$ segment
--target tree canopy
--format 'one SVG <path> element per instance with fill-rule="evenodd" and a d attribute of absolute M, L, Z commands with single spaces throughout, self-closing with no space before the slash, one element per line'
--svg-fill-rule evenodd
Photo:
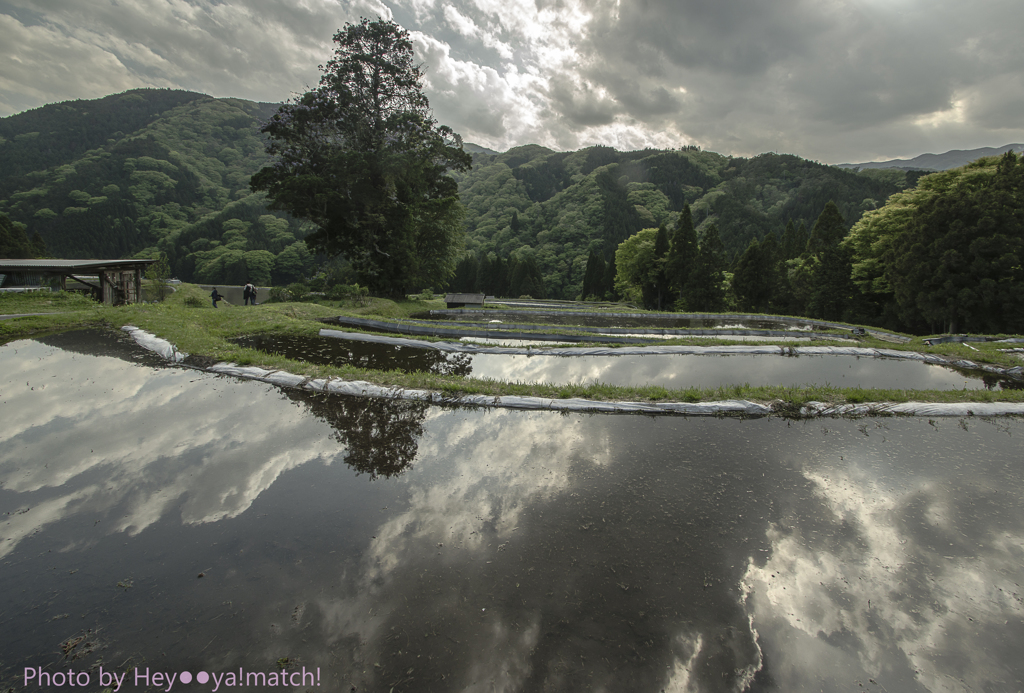
<path fill-rule="evenodd" d="M 884 323 L 918 331 L 1021 332 L 1024 328 L 1024 308 L 1019 298 L 1024 294 L 1024 163 L 1010 151 L 1000 158 L 984 158 L 964 167 L 923 177 L 916 189 L 892 196 L 883 208 L 868 213 L 854 227 L 845 244 L 853 254 L 853 279 Z"/>
<path fill-rule="evenodd" d="M 325 67 L 318 87 L 283 106 L 261 129 L 270 138 L 268 150 L 277 160 L 252 177 L 252 189 L 268 192 L 273 206 L 310 221 L 318 228 L 305 239 L 311 250 L 348 258 L 362 283 L 378 293 L 397 295 L 413 288 L 444 286 L 454 273 L 463 234 L 457 184 L 446 172 L 469 169 L 471 157 L 463 151 L 461 138 L 446 126 L 438 126 L 431 116 L 428 102 L 421 90 L 421 72 L 415 64 L 408 32 L 389 20 L 348 24 L 334 36 L 335 54 Z"/>

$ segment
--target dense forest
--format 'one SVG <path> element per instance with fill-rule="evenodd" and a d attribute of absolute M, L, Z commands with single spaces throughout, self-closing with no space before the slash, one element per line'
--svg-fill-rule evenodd
<path fill-rule="evenodd" d="M 307 224 L 268 209 L 265 197 L 250 192 L 249 177 L 269 161 L 259 127 L 278 106 L 169 90 L 134 90 L 96 100 L 59 103 L 0 119 L 0 211 L 43 240 L 52 255 L 71 258 L 167 255 L 173 274 L 185 281 L 285 283 L 303 278 L 317 263 L 301 241 L 311 230 Z M 690 204 L 699 235 L 715 223 L 727 258 L 735 261 L 753 239 L 781 233 L 789 221 L 811 225 L 828 200 L 834 200 L 849 226 L 865 211 L 880 207 L 888 196 L 915 183 L 918 172 L 841 170 L 788 155 L 767 154 L 750 159 L 732 158 L 694 148 L 621 152 L 604 146 L 563 153 L 530 144 L 501 154 L 467 144 L 475 159 L 472 171 L 456 174 L 466 212 L 465 259 L 450 288 L 566 298 L 581 296 L 588 257 L 595 252 L 610 266 L 619 243 L 642 229 L 675 223 L 684 205 Z"/>
<path fill-rule="evenodd" d="M 783 313 L 882 326 L 909 332 L 940 332 L 1024 333 L 1024 164 L 1024 159 L 1009 151 L 1001 157 L 984 158 L 964 167 L 923 177 L 916 187 L 891 196 L 886 205 L 863 215 L 850 232 L 839 207 L 829 200 L 809 231 L 790 222 L 779 239 L 771 231 L 760 240 L 753 238 L 737 261 L 727 259 L 717 226 L 711 223 L 698 240 L 687 205 L 671 233 L 665 225 L 644 229 L 618 244 L 614 282 L 604 272 L 601 258 L 593 253 L 588 259 L 583 293 L 600 298 L 622 296 L 651 308 L 702 311 L 734 310 Z"/>
<path fill-rule="evenodd" d="M 430 288 L 556 298 L 626 298 L 661 309 L 771 311 L 853 321 L 919 332 L 932 330 L 1022 331 L 1023 165 L 1013 152 L 940 173 L 893 169 L 845 170 L 789 155 L 769 153 L 751 158 L 729 157 L 695 148 L 622 152 L 602 145 L 566 153 L 531 144 L 500 153 L 467 143 L 474 167 L 454 174 L 465 210 L 463 255 L 449 284 Z M 265 197 L 250 190 L 250 177 L 270 161 L 260 128 L 279 106 L 170 90 L 135 90 L 99 99 L 53 104 L 0 120 L 0 237 L 10 256 L 97 257 L 166 257 L 173 274 L 182 280 L 209 283 L 285 284 L 327 272 L 327 282 L 352 280 L 344 260 L 313 256 L 303 241 L 312 226 L 269 208 Z"/>
<path fill-rule="evenodd" d="M 841 244 L 851 261 L 850 280 L 854 286 L 852 311 L 875 323 L 914 332 L 937 332 L 1024 333 L 1024 159 L 1011 151 L 999 157 L 982 158 L 966 166 L 924 177 L 915 188 L 893 196 L 885 207 L 864 215 Z"/>
<path fill-rule="evenodd" d="M 889 196 L 913 185 L 924 172 L 890 170 L 857 172 L 835 168 L 789 155 L 767 154 L 748 159 L 728 157 L 694 148 L 624 152 L 601 146 L 570 152 L 558 152 L 531 144 L 501 153 L 474 151 L 474 170 L 456 176 L 466 210 L 467 256 L 453 286 L 459 290 L 486 289 L 486 285 L 469 285 L 463 281 L 477 268 L 500 261 L 509 266 L 529 259 L 540 271 L 545 297 L 570 299 L 584 296 L 583 284 L 591 252 L 611 264 L 620 243 L 645 228 L 674 227 L 685 204 L 690 206 L 699 237 L 713 225 L 717 228 L 727 263 L 737 260 L 752 240 L 763 240 L 769 233 L 780 238 L 789 222 L 810 227 L 829 201 L 834 201 L 849 228 L 866 211 L 881 207 Z"/>

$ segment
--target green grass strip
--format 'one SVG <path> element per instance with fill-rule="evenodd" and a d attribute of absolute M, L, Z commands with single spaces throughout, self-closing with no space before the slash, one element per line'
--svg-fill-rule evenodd
<path fill-rule="evenodd" d="M 520 395 L 555 399 L 574 398 L 608 401 L 663 402 L 705 402 L 738 398 L 759 403 L 784 402 L 788 408 L 815 401 L 837 404 L 875 402 L 1024 402 L 1024 390 L 919 390 L 844 388 L 826 386 L 755 386 L 740 384 L 712 388 L 700 387 L 670 389 L 659 386 L 616 386 L 599 383 L 544 384 L 478 379 L 419 372 L 383 371 L 355 367 L 318 365 L 235 345 L 232 340 L 247 335 L 267 334 L 316 337 L 324 325 L 317 320 L 342 314 L 376 318 L 405 319 L 417 313 L 444 305 L 442 301 L 369 299 L 362 303 L 271 303 L 252 308 L 221 303 L 219 309 L 212 308 L 206 292 L 192 285 L 183 285 L 163 303 L 110 307 L 73 294 L 40 293 L 0 295 L 0 315 L 42 312 L 46 315 L 0 320 L 0 344 L 35 336 L 83 328 L 134 325 L 174 344 L 178 349 L 208 362 L 225 361 L 280 370 L 313 377 L 339 377 L 351 380 L 363 380 L 383 386 L 430 390 L 449 394 Z M 857 340 L 861 346 L 940 354 L 949 357 L 1004 366 L 1022 365 L 1017 356 L 997 351 L 1007 346 L 972 342 L 973 349 L 956 343 L 928 346 L 918 338 L 903 346 L 867 338 Z M 737 344 L 734 340 L 707 338 L 651 340 L 651 344 Z M 812 345 L 840 345 L 844 343 L 825 340 L 801 343 Z"/>

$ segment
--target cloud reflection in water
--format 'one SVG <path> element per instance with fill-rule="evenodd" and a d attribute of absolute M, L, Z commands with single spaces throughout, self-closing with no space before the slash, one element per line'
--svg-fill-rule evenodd
<path fill-rule="evenodd" d="M 110 357 L 87 357 L 30 341 L 1 346 L 0 495 L 6 514 L 2 552 L 41 575 L 60 559 L 91 567 L 92 543 L 107 546 L 94 560 L 115 563 L 155 586 L 127 603 L 148 619 L 129 638 L 140 647 L 188 613 L 205 617 L 174 650 L 155 645 L 141 653 L 168 666 L 263 666 L 288 652 L 325 669 L 329 681 L 359 689 L 728 691 L 735 690 L 848 690 L 873 678 L 889 690 L 997 689 L 1022 677 L 1017 648 L 1024 640 L 1020 587 L 1024 549 L 1019 420 L 942 422 L 903 418 L 812 421 L 659 418 L 447 409 L 412 403 L 316 396 L 174 368 L 153 368 Z M 109 597 L 67 591 L 77 610 L 104 621 Z M 173 581 L 184 560 L 216 571 L 197 588 Z M 37 549 L 56 532 L 64 559 Z M 30 604 L 16 623 L 41 628 Z"/>

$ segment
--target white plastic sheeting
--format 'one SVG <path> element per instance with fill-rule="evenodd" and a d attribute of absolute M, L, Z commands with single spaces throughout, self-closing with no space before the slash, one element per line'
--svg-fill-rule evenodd
<path fill-rule="evenodd" d="M 157 337 L 134 326 L 127 325 L 120 328 L 124 331 L 128 332 L 138 344 L 148 349 L 157 353 L 166 359 L 175 362 L 181 362 L 187 357 L 186 353 L 178 351 L 171 343 L 163 339 Z"/>
<path fill-rule="evenodd" d="M 351 381 L 338 378 L 311 378 L 282 371 L 222 362 L 205 369 L 219 374 L 261 381 L 284 387 L 297 387 L 313 391 L 360 396 L 383 397 L 424 401 L 439 404 L 593 413 L 632 413 L 653 415 L 722 416 L 763 417 L 772 414 L 772 407 L 744 400 L 730 400 L 698 403 L 664 402 L 649 403 L 596 401 L 576 398 L 558 399 L 524 396 L 465 395 L 455 398 L 433 391 L 384 387 L 364 381 Z M 899 415 L 944 417 L 1024 415 L 1024 403 L 871 403 L 843 405 L 811 402 L 800 409 L 804 417 L 837 416 Z M 133 326 L 121 328 L 130 333 L 138 344 L 174 362 L 180 362 L 187 356 L 168 342 Z M 705 347 L 715 349 L 735 347 Z"/>
<path fill-rule="evenodd" d="M 1024 403 L 995 402 L 991 403 L 972 402 L 960 403 L 937 403 L 917 402 L 845 404 L 838 405 L 818 402 L 810 402 L 800 409 L 803 416 L 861 416 L 890 414 L 935 417 L 1001 416 L 1014 415 L 1024 415 Z"/>

